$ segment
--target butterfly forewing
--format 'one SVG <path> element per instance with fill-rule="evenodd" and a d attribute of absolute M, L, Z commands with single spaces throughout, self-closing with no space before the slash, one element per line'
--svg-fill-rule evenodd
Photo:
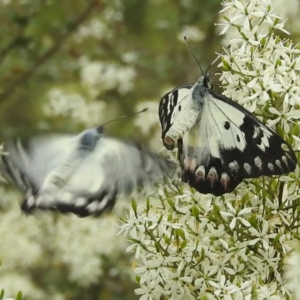
<path fill-rule="evenodd" d="M 186 98 L 189 96 L 192 85 L 186 85 L 175 89 L 163 96 L 160 102 L 159 107 L 159 119 L 161 124 L 162 132 L 162 138 L 164 146 L 169 150 L 171 150 L 175 147 L 165 143 L 165 138 L 167 133 L 174 122 L 179 116 L 184 109 L 188 99 Z"/>
<path fill-rule="evenodd" d="M 290 172 L 295 169 L 297 161 L 295 154 L 289 145 L 275 132 L 269 128 L 248 111 L 230 99 L 223 96 L 212 93 L 208 102 L 211 107 L 215 106 L 215 110 L 219 110 L 224 116 L 224 118 L 220 117 L 217 123 L 222 136 L 220 147 L 220 157 L 224 168 L 230 173 L 236 176 L 244 178 L 254 178 L 263 175 L 278 175 Z M 208 116 L 207 120 L 212 120 Z"/>

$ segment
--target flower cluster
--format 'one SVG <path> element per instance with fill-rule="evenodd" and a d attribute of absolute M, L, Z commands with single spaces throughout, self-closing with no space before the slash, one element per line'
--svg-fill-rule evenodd
<path fill-rule="evenodd" d="M 285 273 L 285 263 L 300 237 L 298 229 L 300 211 L 298 207 L 300 198 L 299 181 L 300 170 L 298 166 L 294 173 L 278 178 L 262 178 L 250 180 L 239 185 L 233 193 L 217 197 L 197 193 L 186 186 L 172 184 L 159 186 L 157 196 L 149 195 L 145 204 L 137 204 L 133 200 L 131 210 L 120 229 L 120 233 L 128 235 L 132 244 L 126 250 L 135 252 L 135 256 L 139 263 L 135 270 L 140 287 L 135 291 L 141 300 L 158 299 L 162 296 L 171 299 L 290 299 L 295 291 L 296 283 L 287 285 Z M 285 35 L 284 23 L 273 10 L 271 0 L 252 0 L 246 1 L 228 0 L 223 2 L 223 7 L 220 25 L 222 35 L 231 29 L 230 49 L 225 50 L 221 57 L 222 74 L 220 79 L 224 87 L 224 95 L 236 100 L 277 130 L 296 149 L 300 148 L 298 123 L 300 116 L 298 109 L 300 102 L 300 52 L 290 40 L 283 40 L 276 34 L 281 32 Z"/>
<path fill-rule="evenodd" d="M 101 219 L 87 218 L 81 219 L 74 215 L 60 215 L 41 212 L 37 212 L 31 216 L 26 215 L 20 211 L 17 194 L 11 192 L 7 193 L 1 188 L 0 193 L 5 202 L 1 202 L 0 234 L 1 240 L 6 242 L 0 244 L 0 259 L 2 263 L 0 267 L 0 292 L 3 288 L 8 296 L 12 296 L 21 290 L 26 297 L 36 300 L 47 299 L 61 300 L 65 298 L 58 289 L 48 291 L 40 288 L 40 279 L 33 280 L 30 273 L 43 274 L 49 269 L 50 262 L 52 272 L 57 272 L 57 281 L 62 281 L 62 277 L 69 282 L 83 288 L 99 282 L 103 276 L 108 277 L 103 271 L 103 267 L 107 268 L 105 262 L 109 256 L 114 260 L 124 256 L 126 245 L 125 239 L 117 238 L 118 212 L 123 211 L 124 203 L 118 202 L 116 206 L 115 215 L 103 215 Z M 125 268 L 122 262 L 119 267 L 114 265 L 113 273 L 121 275 Z M 49 277 L 49 283 L 60 285 Z M 101 243 L 96 237 L 101 234 Z"/>
<path fill-rule="evenodd" d="M 97 102 L 95 101 L 89 102 L 87 98 L 82 95 L 78 93 L 69 93 L 62 90 L 58 88 L 54 88 L 48 92 L 48 102 L 43 106 L 44 114 L 51 117 L 54 116 L 58 116 L 69 117 L 76 120 L 76 121 L 84 124 L 87 126 L 91 126 L 99 124 L 99 120 L 103 119 L 103 112 L 105 108 L 105 104 L 102 100 Z"/>
<path fill-rule="evenodd" d="M 133 89 L 133 80 L 135 79 L 136 73 L 134 68 L 130 66 L 119 66 L 115 64 L 111 63 L 107 63 L 96 61 L 91 62 L 83 58 L 80 60 L 81 74 L 81 84 L 85 87 L 92 97 L 94 97 L 104 91 L 113 90 L 117 90 L 121 94 L 125 94 Z"/>

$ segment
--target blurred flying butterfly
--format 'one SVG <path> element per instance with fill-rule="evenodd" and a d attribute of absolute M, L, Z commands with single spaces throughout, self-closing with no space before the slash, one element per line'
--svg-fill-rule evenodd
<path fill-rule="evenodd" d="M 112 209 L 118 196 L 122 194 L 130 195 L 135 189 L 144 186 L 160 179 L 166 175 L 171 176 L 175 170 L 176 163 L 163 158 L 132 142 L 127 142 L 117 139 L 103 136 L 103 126 L 89 129 L 77 135 L 66 135 L 60 134 L 32 138 L 23 144 L 19 139 L 4 144 L 4 150 L 8 153 L 1 155 L 0 167 L 2 174 L 24 194 L 25 198 L 21 209 L 26 212 L 31 212 L 37 208 L 47 210 L 56 210 L 63 213 L 74 213 L 82 217 L 90 215 L 100 215 L 103 211 Z"/>
<path fill-rule="evenodd" d="M 178 148 L 178 157 L 182 172 L 182 181 L 187 183 L 201 193 L 205 194 L 210 193 L 217 196 L 233 191 L 244 178 L 254 178 L 264 175 L 279 175 L 293 171 L 296 167 L 297 159 L 291 147 L 275 132 L 265 125 L 247 110 L 232 100 L 215 92 L 212 88 L 210 76 L 207 72 L 193 85 L 188 85 L 177 87 L 162 97 L 159 107 L 159 118 L 161 123 L 163 144 L 168 150 L 172 150 L 177 144 Z"/>

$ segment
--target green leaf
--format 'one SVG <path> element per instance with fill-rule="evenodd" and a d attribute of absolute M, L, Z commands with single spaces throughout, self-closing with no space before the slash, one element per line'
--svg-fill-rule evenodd
<path fill-rule="evenodd" d="M 149 197 L 147 197 L 146 202 L 146 207 L 148 213 L 150 209 L 150 202 L 151 204 Z"/>
<path fill-rule="evenodd" d="M 185 240 L 186 239 L 184 230 L 183 230 L 179 228 L 180 229 L 175 229 L 175 235 L 180 237 Z"/>
<path fill-rule="evenodd" d="M 22 291 L 19 291 L 16 296 L 16 299 L 14 300 L 22 300 L 23 298 Z"/>
<path fill-rule="evenodd" d="M 135 199 L 132 199 L 131 204 L 131 205 L 136 217 L 137 217 L 137 203 Z"/>
<path fill-rule="evenodd" d="M 176 211 L 175 204 L 173 200 L 169 198 L 168 197 L 167 201 L 170 207 L 175 211 Z"/>
<path fill-rule="evenodd" d="M 189 241 L 185 240 L 180 244 L 180 246 L 182 249 L 185 248 L 188 242 Z"/>
<path fill-rule="evenodd" d="M 230 62 L 228 62 L 222 57 L 221 56 L 221 60 L 223 64 L 223 69 L 227 71 L 230 71 L 231 69 L 231 65 L 228 63 Z"/>
<path fill-rule="evenodd" d="M 197 217 L 199 216 L 200 212 L 199 208 L 197 208 L 199 207 L 195 205 L 191 208 L 191 212 L 192 216 Z"/>
<path fill-rule="evenodd" d="M 222 218 L 220 213 L 220 209 L 219 206 L 218 206 L 214 204 L 213 206 L 213 210 L 214 216 L 218 218 Z"/>

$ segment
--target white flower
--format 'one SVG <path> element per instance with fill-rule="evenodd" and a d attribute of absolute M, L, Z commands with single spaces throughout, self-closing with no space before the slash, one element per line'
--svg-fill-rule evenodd
<path fill-rule="evenodd" d="M 88 126 L 99 125 L 99 120 L 103 119 L 104 111 L 105 107 L 105 103 L 101 101 L 95 102 L 90 102 L 83 96 L 79 94 L 75 93 L 67 93 L 60 89 L 54 88 L 48 92 L 47 96 L 49 101 L 43 107 L 45 115 L 50 116 L 59 116 L 70 117 L 75 120 L 83 123 Z"/>
<path fill-rule="evenodd" d="M 144 101 L 140 103 L 136 106 L 136 110 L 139 111 L 147 107 L 147 111 L 137 115 L 134 120 L 134 123 L 137 128 L 143 133 L 141 134 L 147 135 L 152 132 L 153 132 L 154 127 L 159 127 L 156 125 L 160 123 L 159 122 L 157 111 L 157 101 Z"/>
<path fill-rule="evenodd" d="M 290 126 L 289 124 L 294 120 L 299 120 L 300 118 L 300 111 L 298 110 L 294 110 L 285 102 L 284 101 L 282 111 L 280 112 L 274 107 L 270 107 L 269 110 L 270 112 L 278 117 L 272 120 L 268 120 L 267 124 L 271 127 L 278 123 L 279 122 L 281 122 L 281 124 L 280 124 L 286 133 L 288 133 L 290 130 Z"/>
<path fill-rule="evenodd" d="M 227 291 L 233 290 L 237 290 L 237 287 L 229 282 L 227 282 L 226 277 L 223 275 L 222 275 L 219 282 L 209 281 L 210 284 L 214 287 L 215 287 L 214 294 L 217 296 L 222 296 L 222 299 L 233 299 L 227 295 L 227 298 L 225 298 L 227 293 Z"/>
<path fill-rule="evenodd" d="M 147 248 L 151 243 L 151 241 L 148 235 L 140 233 L 141 232 L 137 233 L 137 231 L 133 229 L 135 229 L 134 227 L 130 232 L 131 237 L 134 242 L 133 244 L 127 247 L 126 252 L 133 252 L 131 251 L 135 250 L 135 257 L 137 260 L 140 256 L 141 252 L 144 252 L 142 251 L 147 249 Z"/>
<path fill-rule="evenodd" d="M 83 86 L 87 88 L 87 91 L 92 95 L 90 96 L 95 97 L 102 92 L 115 89 L 121 94 L 125 94 L 133 89 L 133 82 L 136 76 L 136 70 L 131 66 L 124 66 L 124 67 L 117 65 L 114 63 L 106 63 L 98 61 L 89 62 L 86 58 L 82 58 L 79 62 L 81 69 L 81 81 Z"/>
<path fill-rule="evenodd" d="M 160 299 L 161 295 L 165 294 L 163 289 L 159 284 L 160 279 L 158 278 L 154 281 L 153 282 L 149 281 L 148 280 L 146 285 L 141 285 L 141 287 L 136 289 L 135 290 L 135 294 L 138 295 L 143 295 L 138 299 L 143 300 L 153 300 Z"/>
<path fill-rule="evenodd" d="M 232 219 L 229 226 L 230 226 L 231 229 L 235 228 L 237 221 L 240 221 L 243 225 L 247 227 L 251 226 L 249 222 L 244 218 L 242 216 L 249 214 L 251 212 L 251 208 L 249 207 L 244 208 L 240 211 L 237 212 L 230 202 L 227 202 L 228 211 L 226 212 L 222 211 L 221 214 L 223 216 L 227 217 L 232 218 Z"/>
<path fill-rule="evenodd" d="M 269 233 L 268 235 L 269 225 L 267 221 L 263 221 L 262 228 L 261 230 L 258 230 L 253 227 L 250 227 L 249 230 L 256 238 L 252 239 L 248 244 L 250 245 L 254 245 L 260 241 L 262 244 L 263 248 L 267 250 L 269 247 L 269 239 L 271 239 L 275 238 L 276 234 L 277 233 Z"/>
<path fill-rule="evenodd" d="M 108 23 L 101 20 L 97 18 L 98 19 L 93 19 L 89 21 L 90 22 L 80 26 L 77 31 L 74 37 L 76 42 L 81 43 L 85 39 L 90 37 L 98 39 L 108 38 L 112 37 L 112 31 L 111 31 Z"/>

